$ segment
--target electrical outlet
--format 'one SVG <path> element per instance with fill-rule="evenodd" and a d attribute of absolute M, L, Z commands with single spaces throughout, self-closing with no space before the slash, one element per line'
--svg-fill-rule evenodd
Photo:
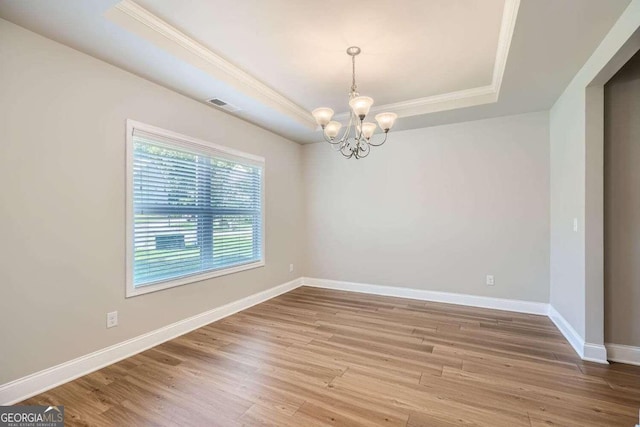
<path fill-rule="evenodd" d="M 573 221 L 573 231 L 576 232 L 578 231 L 578 218 L 574 218 Z"/>
<path fill-rule="evenodd" d="M 486 278 L 486 285 L 490 286 L 494 286 L 495 285 L 494 276 L 492 275 L 487 275 Z"/>
<path fill-rule="evenodd" d="M 118 311 L 113 311 L 115 312 L 111 312 L 107 313 L 107 328 L 111 328 L 117 326 L 118 324 Z"/>
<path fill-rule="evenodd" d="M 290 264 L 289 267 L 289 272 L 293 272 L 294 270 L 294 264 Z"/>

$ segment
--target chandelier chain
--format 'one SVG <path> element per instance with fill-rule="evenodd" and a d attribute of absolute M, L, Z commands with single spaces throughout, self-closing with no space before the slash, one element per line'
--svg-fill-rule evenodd
<path fill-rule="evenodd" d="M 351 90 L 352 94 L 356 93 L 357 90 L 355 72 L 355 56 L 352 56 L 352 83 Z"/>

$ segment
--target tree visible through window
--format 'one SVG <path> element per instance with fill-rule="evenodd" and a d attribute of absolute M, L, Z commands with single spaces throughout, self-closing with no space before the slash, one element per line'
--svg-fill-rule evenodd
<path fill-rule="evenodd" d="M 188 276 L 262 261 L 262 165 L 194 150 L 178 145 L 173 146 L 162 139 L 156 140 L 147 134 L 139 135 L 134 132 L 132 150 L 133 204 L 133 287 L 137 288 Z"/>

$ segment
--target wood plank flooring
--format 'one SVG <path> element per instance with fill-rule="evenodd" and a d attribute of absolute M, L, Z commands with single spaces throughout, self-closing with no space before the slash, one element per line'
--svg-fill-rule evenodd
<path fill-rule="evenodd" d="M 64 404 L 67 425 L 130 426 L 259 426 L 264 425 L 287 426 L 460 426 L 635 426 L 640 405 L 640 368 L 622 364 L 600 365 L 581 361 L 547 317 L 387 297 L 302 287 L 25 401 L 23 404 Z"/>

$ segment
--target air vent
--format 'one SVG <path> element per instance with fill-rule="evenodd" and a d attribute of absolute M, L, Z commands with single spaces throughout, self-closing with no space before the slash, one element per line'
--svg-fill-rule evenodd
<path fill-rule="evenodd" d="M 217 98 L 213 98 L 207 101 L 209 102 L 217 106 L 218 106 L 222 107 L 227 105 L 227 103 Z"/>
<path fill-rule="evenodd" d="M 224 101 L 218 98 L 212 98 L 207 100 L 208 103 L 214 105 L 214 106 L 229 112 L 233 112 L 238 111 L 241 109 Z"/>

